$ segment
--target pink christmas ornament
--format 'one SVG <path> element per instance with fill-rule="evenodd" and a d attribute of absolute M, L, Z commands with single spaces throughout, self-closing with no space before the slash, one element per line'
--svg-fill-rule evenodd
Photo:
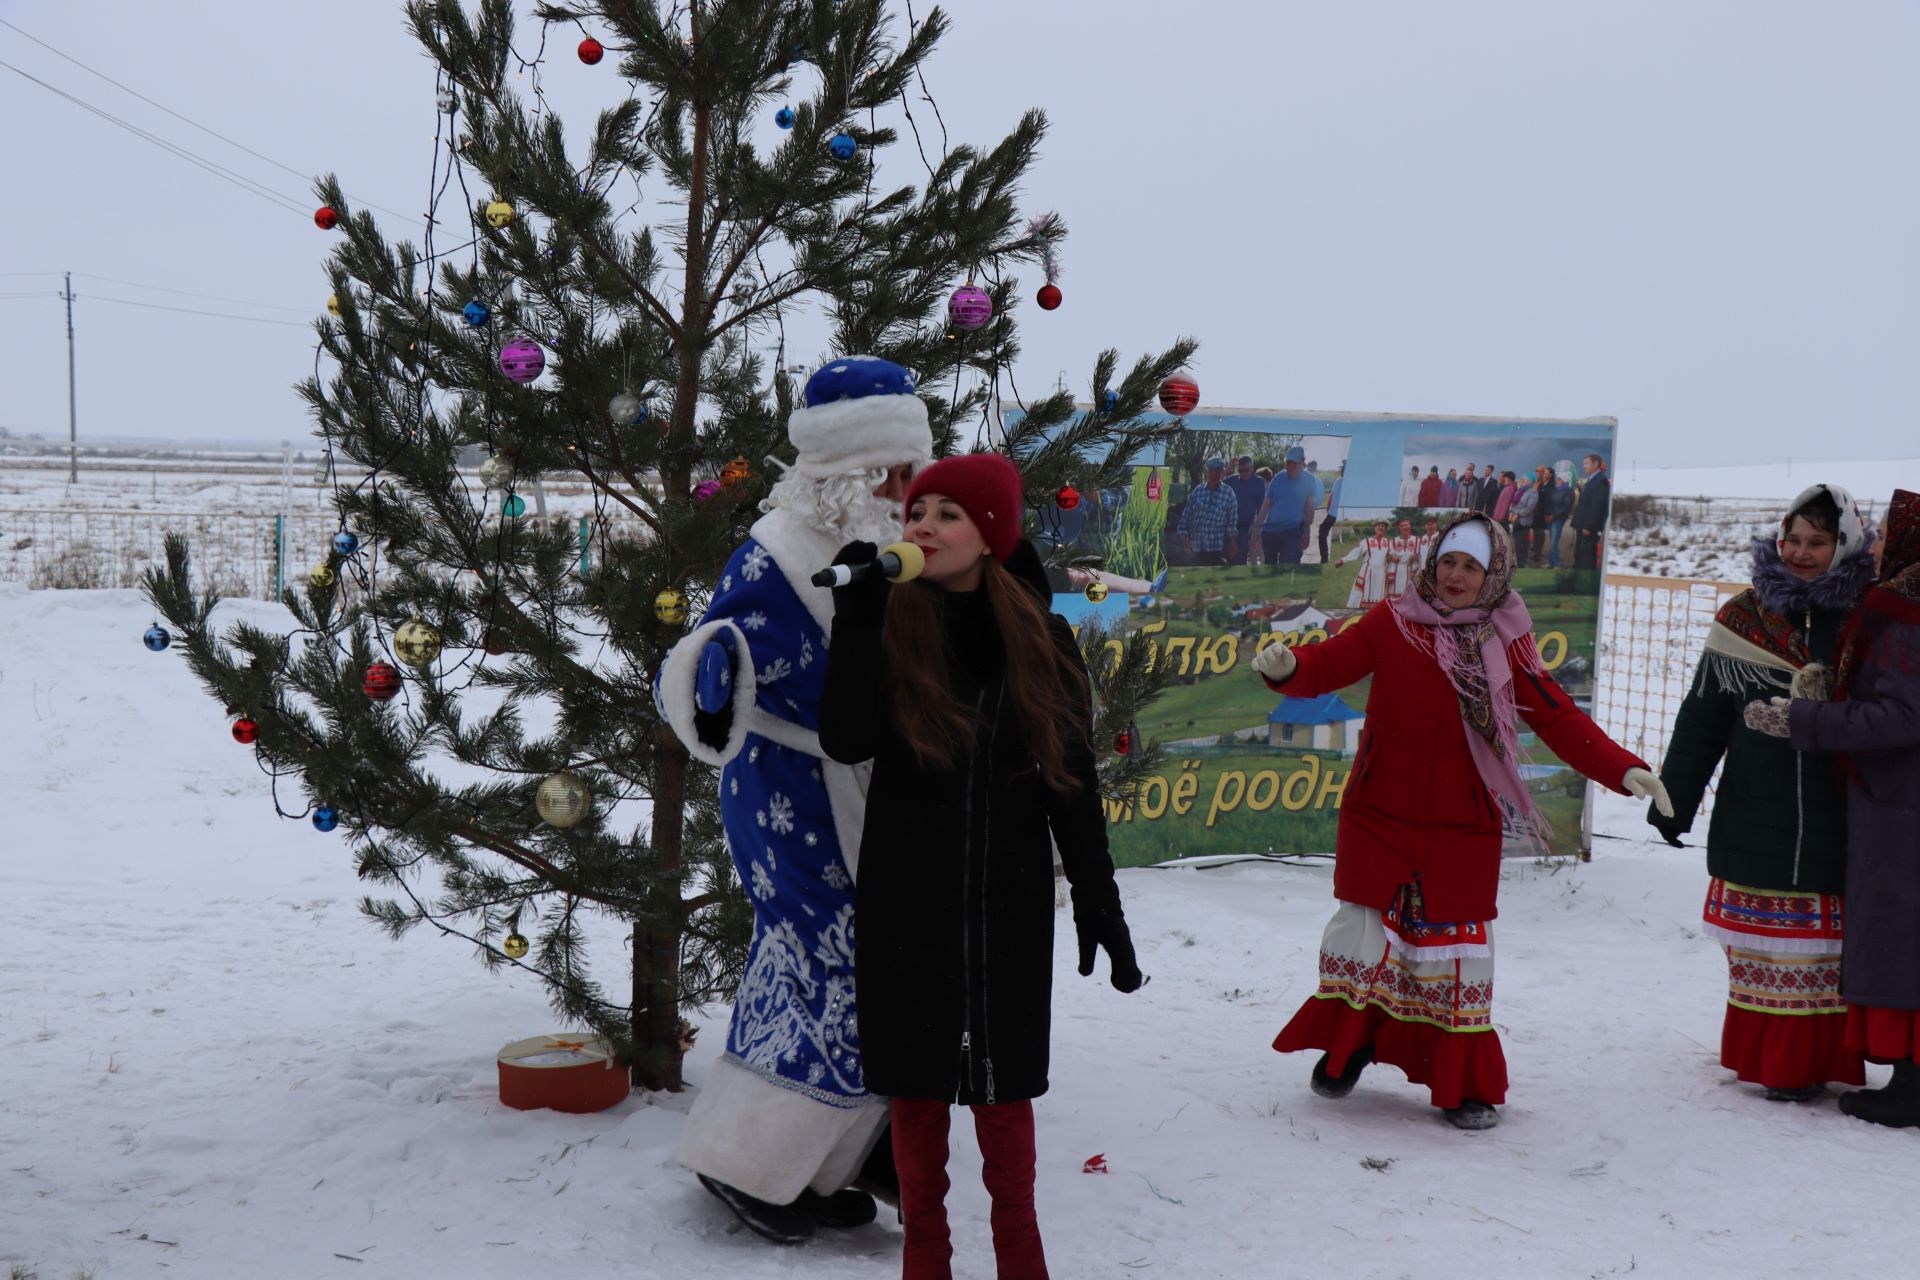
<path fill-rule="evenodd" d="M 528 383 L 539 377 L 544 369 L 545 358 L 543 349 L 536 343 L 521 336 L 509 342 L 500 350 L 499 363 L 502 370 L 510 379 L 518 383 Z"/>
<path fill-rule="evenodd" d="M 949 301 L 949 315 L 952 326 L 963 331 L 975 331 L 988 323 L 993 313 L 993 303 L 989 294 L 969 281 L 954 291 Z"/>

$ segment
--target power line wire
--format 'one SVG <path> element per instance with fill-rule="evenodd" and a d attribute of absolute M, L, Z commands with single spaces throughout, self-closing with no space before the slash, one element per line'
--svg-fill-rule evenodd
<path fill-rule="evenodd" d="M 307 315 L 311 314 L 312 308 L 295 307 L 284 304 L 268 304 L 218 295 L 210 295 L 163 286 L 158 286 L 90 273 L 76 271 L 72 274 L 78 278 L 194 298 Z"/>
<path fill-rule="evenodd" d="M 195 121 L 75 58 L 0 17 L 0 26 L 4 26 L 77 67 L 190 126 L 271 165 L 306 181 L 311 181 L 313 175 L 287 165 Z M 405 219 L 416 216 L 385 208 L 346 193 L 356 203 Z"/>
<path fill-rule="evenodd" d="M 216 176 L 292 212 L 305 216 L 309 212 L 303 205 L 265 186 L 187 150 L 48 83 L 1 59 L 0 66 L 110 122 Z"/>
<path fill-rule="evenodd" d="M 75 301 L 87 301 L 104 302 L 179 313 L 291 327 L 310 328 L 307 324 L 262 317 L 240 315 L 173 306 L 94 294 L 75 294 Z"/>

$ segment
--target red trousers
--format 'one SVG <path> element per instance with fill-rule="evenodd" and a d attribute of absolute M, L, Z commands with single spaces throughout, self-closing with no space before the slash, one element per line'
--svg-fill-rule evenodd
<path fill-rule="evenodd" d="M 894 1098 L 891 1103 L 892 1146 L 900 1187 L 900 1206 L 905 1223 L 902 1280 L 951 1280 L 952 1249 L 945 1204 L 949 1183 L 947 1172 L 950 1104 L 942 1100 Z M 1034 1205 L 1036 1155 L 1031 1101 L 973 1106 L 976 1133 L 983 1158 L 983 1182 L 991 1198 L 991 1225 L 999 1280 L 1049 1280 Z"/>

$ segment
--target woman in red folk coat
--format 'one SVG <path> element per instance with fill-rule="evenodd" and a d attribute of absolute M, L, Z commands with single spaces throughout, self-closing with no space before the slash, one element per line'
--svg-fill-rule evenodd
<path fill-rule="evenodd" d="M 1364 731 L 1338 822 L 1334 887 L 1339 906 L 1322 939 L 1319 988 L 1273 1042 L 1277 1051 L 1322 1050 L 1311 1087 L 1325 1098 L 1345 1097 L 1371 1061 L 1399 1067 L 1462 1130 L 1495 1126 L 1507 1083 L 1506 1063 L 1490 1017 L 1493 967 L 1491 935 L 1504 830 L 1535 833 L 1545 828 L 1520 774 L 1516 716 L 1564 762 L 1596 781 L 1668 808 L 1664 788 L 1643 762 L 1612 742 L 1549 676 L 1535 651 L 1530 614 L 1511 585 L 1514 557 L 1507 533 L 1483 514 L 1462 514 L 1443 530 L 1405 594 L 1375 607 L 1335 639 L 1295 651 L 1273 644 L 1254 663 L 1271 687 L 1292 696 L 1316 696 L 1373 676 Z"/>

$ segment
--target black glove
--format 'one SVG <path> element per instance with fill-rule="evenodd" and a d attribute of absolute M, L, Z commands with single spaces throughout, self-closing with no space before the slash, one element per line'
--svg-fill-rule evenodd
<path fill-rule="evenodd" d="M 853 622 L 877 625 L 883 621 L 891 584 L 882 576 L 874 575 L 833 589 L 835 617 Z M 832 561 L 832 565 L 861 565 L 876 559 L 879 549 L 874 543 L 854 540 L 842 547 Z"/>
<path fill-rule="evenodd" d="M 1668 844 L 1677 848 L 1687 847 L 1680 838 L 1683 830 L 1662 817 L 1650 807 L 1648 821 Z"/>
<path fill-rule="evenodd" d="M 1076 911 L 1074 920 L 1079 950 L 1078 972 L 1085 977 L 1093 973 L 1096 948 L 1105 948 L 1110 960 L 1110 981 L 1114 988 L 1124 993 L 1134 992 L 1148 981 L 1138 966 L 1129 930 L 1122 913 L 1116 908 L 1083 913 Z"/>

